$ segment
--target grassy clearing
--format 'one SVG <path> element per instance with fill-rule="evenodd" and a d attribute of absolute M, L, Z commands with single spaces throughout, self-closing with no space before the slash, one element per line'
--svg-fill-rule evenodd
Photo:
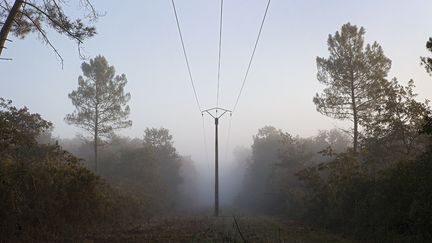
<path fill-rule="evenodd" d="M 318 231 L 291 221 L 282 221 L 274 218 L 257 216 L 236 216 L 239 231 L 232 216 L 211 217 L 207 216 L 196 216 L 194 217 L 160 218 L 149 220 L 138 226 L 134 227 L 127 231 L 96 236 L 88 242 L 98 243 L 105 242 L 129 242 L 133 243 L 137 242 L 243 242 L 243 237 L 246 242 L 323 242 L 345 243 L 354 242 L 323 231 Z"/>

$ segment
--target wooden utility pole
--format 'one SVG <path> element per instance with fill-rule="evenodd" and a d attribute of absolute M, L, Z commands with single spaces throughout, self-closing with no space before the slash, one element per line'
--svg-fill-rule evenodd
<path fill-rule="evenodd" d="M 219 118 L 217 117 L 213 119 L 215 119 L 215 202 L 214 215 L 217 216 L 218 216 L 219 212 L 219 185 L 218 166 L 218 128 Z"/>
<path fill-rule="evenodd" d="M 205 113 L 209 114 L 210 116 L 214 118 L 215 124 L 215 193 L 214 200 L 215 198 L 214 209 L 214 216 L 219 216 L 219 185 L 218 160 L 218 130 L 219 118 L 221 118 L 224 114 L 228 112 L 232 114 L 230 110 L 223 109 L 218 107 L 214 107 L 216 108 L 213 108 L 202 111 L 202 116 Z M 218 113 L 219 110 L 223 112 L 219 116 Z M 211 111 L 215 111 L 214 115 Z"/>

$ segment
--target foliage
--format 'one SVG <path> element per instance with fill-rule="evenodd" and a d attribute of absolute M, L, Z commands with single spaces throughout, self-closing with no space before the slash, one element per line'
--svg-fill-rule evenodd
<path fill-rule="evenodd" d="M 101 177 L 107 180 L 110 184 L 139 198 L 155 213 L 170 213 L 177 209 L 182 202 L 178 202 L 179 198 L 184 198 L 185 190 L 190 188 L 185 188 L 186 180 L 193 178 L 188 178 L 185 174 L 181 175 L 181 170 L 190 169 L 194 169 L 192 162 L 181 157 L 176 151 L 172 136 L 166 128 L 146 128 L 143 139 L 114 136 L 99 150 L 99 160 L 101 161 L 98 172 Z M 91 168 L 92 156 L 92 144 L 84 142 L 78 139 L 71 140 L 60 140 L 60 144 L 75 155 L 83 159 L 83 163 Z"/>
<path fill-rule="evenodd" d="M 293 194 L 302 193 L 297 189 L 299 182 L 295 175 L 297 171 L 312 165 L 329 160 L 329 158 L 322 156 L 319 152 L 324 150 L 330 148 L 336 152 L 345 150 L 350 140 L 349 138 L 336 129 L 328 131 L 322 131 L 315 137 L 307 138 L 295 137 L 283 131 L 270 126 L 258 130 L 258 134 L 254 138 L 254 142 L 252 146 L 252 155 L 247 165 L 243 189 L 240 195 L 240 201 L 247 202 L 246 208 L 257 211 L 267 213 L 280 214 L 287 211 L 287 208 L 294 207 L 294 202 L 288 198 L 293 198 Z"/>
<path fill-rule="evenodd" d="M 3 47 L 5 41 L 9 33 L 19 38 L 24 38 L 30 33 L 35 32 L 39 34 L 44 43 L 50 46 L 63 63 L 62 58 L 57 49 L 53 46 L 48 37 L 48 29 L 52 29 L 57 32 L 75 41 L 80 49 L 80 45 L 87 39 L 95 35 L 96 31 L 95 27 L 91 25 L 101 14 L 98 14 L 89 0 L 80 0 L 79 5 L 84 13 L 83 18 L 72 19 L 65 13 L 64 9 L 68 7 L 69 2 L 52 0 L 21 0 L 7 1 L 5 0 L 0 2 L 0 20 L 1 24 L 0 47 Z M 2 48 L 0 48 L 0 56 Z"/>
<path fill-rule="evenodd" d="M 135 195 L 145 201 L 149 208 L 155 212 L 159 212 L 163 209 L 165 194 L 161 185 L 161 175 L 157 168 L 157 161 L 150 150 L 142 146 L 142 141 L 131 140 L 126 138 L 115 137 L 110 144 L 105 146 L 101 151 L 99 160 L 103 161 L 100 167 L 100 175 L 113 185 L 117 186 L 123 190 Z"/>
<path fill-rule="evenodd" d="M 84 77 L 79 75 L 78 82 L 78 89 L 71 92 L 69 97 L 76 109 L 73 113 L 66 116 L 65 120 L 68 124 L 72 124 L 82 128 L 91 136 L 94 144 L 95 166 L 95 171 L 97 171 L 97 147 L 101 139 L 112 136 L 114 131 L 132 126 L 132 121 L 127 119 L 130 113 L 130 109 L 127 104 L 130 99 L 130 93 L 125 93 L 124 90 L 127 80 L 124 74 L 116 76 L 114 67 L 109 65 L 105 57 L 99 55 L 88 63 L 84 62 L 81 67 Z"/>
<path fill-rule="evenodd" d="M 169 134 L 169 130 L 164 128 L 156 129 L 158 128 L 146 128 L 144 132 L 144 136 L 143 143 L 144 147 L 148 148 L 154 152 L 156 154 L 167 157 L 167 158 L 174 159 L 178 157 L 175 147 L 173 145 L 173 139 L 172 135 Z"/>
<path fill-rule="evenodd" d="M 249 164 L 247 166 L 244 179 L 244 188 L 240 195 L 240 201 L 247 202 L 247 207 L 251 210 L 259 210 L 266 213 L 277 213 L 282 208 L 282 202 L 278 199 L 279 195 L 271 176 L 274 169 L 279 160 L 278 153 L 282 147 L 282 140 L 289 136 L 283 133 L 282 131 L 270 126 L 266 126 L 258 130 L 258 134 L 253 137 L 252 154 Z"/>
<path fill-rule="evenodd" d="M 62 34 L 66 34 L 68 37 L 76 39 L 80 41 L 84 40 L 86 38 L 91 37 L 96 33 L 94 26 L 86 26 L 81 19 L 71 20 L 63 10 L 65 3 L 61 1 L 45 1 L 28 0 L 23 1 L 23 5 L 16 17 L 12 27 L 11 31 L 16 37 L 23 38 L 28 34 L 32 32 L 38 32 L 39 28 L 45 32 L 46 32 L 43 28 L 43 23 Z M 79 4 L 85 9 L 85 17 L 93 21 L 99 16 L 95 11 L 90 1 L 84 0 Z M 13 4 L 11 1 L 3 1 L 1 4 L 1 15 L 4 19 L 9 13 Z"/>
<path fill-rule="evenodd" d="M 124 93 L 124 88 L 127 83 L 126 77 L 124 74 L 116 76 L 114 67 L 109 65 L 104 56 L 97 56 L 96 58 L 90 59 L 89 63 L 84 62 L 81 67 L 84 76 L 78 76 L 78 89 L 71 92 L 69 97 L 76 109 L 72 114 L 68 114 L 65 119 L 69 124 L 73 124 L 82 128 L 92 135 L 97 131 L 99 137 L 107 137 L 111 136 L 113 131 L 131 126 L 131 120 L 126 120 L 130 113 L 130 109 L 127 103 L 130 99 L 130 93 Z"/>
<path fill-rule="evenodd" d="M 175 208 L 175 200 L 178 195 L 178 187 L 182 182 L 179 172 L 181 165 L 181 160 L 173 144 L 174 144 L 172 135 L 169 134 L 169 130 L 164 128 L 158 128 L 160 129 L 152 128 L 147 128 L 144 132 L 144 136 L 143 143 L 144 147 L 150 149 L 150 150 L 155 158 L 155 162 L 157 167 L 158 175 L 160 175 L 161 183 L 161 187 L 162 191 L 166 193 L 166 202 L 169 208 Z"/>
<path fill-rule="evenodd" d="M 369 159 L 377 161 L 381 164 L 413 159 L 425 151 L 425 148 L 428 144 L 428 139 L 419 132 L 424 124 L 424 119 L 430 112 L 429 101 L 421 102 L 416 100 L 417 94 L 414 90 L 415 87 L 413 79 L 409 81 L 407 86 L 400 85 L 395 77 L 392 81 L 384 97 L 384 102 L 376 108 L 378 112 L 373 117 L 365 126 L 365 135 L 362 142 L 363 146 L 363 150 L 369 154 Z"/>
<path fill-rule="evenodd" d="M 335 131 L 321 132 L 317 136 L 310 138 L 295 137 L 273 127 L 266 127 L 260 130 L 254 138 L 251 157 L 241 198 L 261 213 L 275 212 L 306 221 L 310 224 L 351 235 L 362 240 L 373 240 L 379 242 L 427 242 L 432 240 L 432 207 L 430 203 L 432 199 L 432 167 L 430 162 L 432 158 L 432 130 L 429 101 L 419 102 L 414 90 L 415 86 L 411 79 L 405 87 L 394 78 L 386 87 L 385 91 L 369 117 L 363 121 L 364 129 L 361 139 L 361 145 L 356 153 L 346 148 L 351 139 Z M 266 197 L 273 201 L 262 200 Z M 257 197 L 251 196 L 260 193 Z"/>
<path fill-rule="evenodd" d="M 324 115 L 343 120 L 349 120 L 353 122 L 353 150 L 357 151 L 359 125 L 369 119 L 377 104 L 381 104 L 382 97 L 387 86 L 386 76 L 391 66 L 391 61 L 385 56 L 381 46 L 376 42 L 364 46 L 364 37 L 365 31 L 363 27 L 359 28 L 348 23 L 342 26 L 341 31 L 337 31 L 334 35 L 330 35 L 327 42 L 329 54 L 328 58 L 317 57 L 317 62 L 318 72 L 317 77 L 319 82 L 327 86 L 321 95 L 317 94 L 313 99 L 318 111 Z"/>
<path fill-rule="evenodd" d="M 421 64 L 424 65 L 427 72 L 428 73 L 431 75 L 432 75 L 432 58 L 428 57 L 421 57 Z M 429 39 L 426 44 L 426 49 L 427 47 L 428 51 L 432 52 L 432 38 L 429 38 Z"/>
<path fill-rule="evenodd" d="M 18 109 L 12 105 L 12 101 L 0 98 L 0 128 L 1 126 L 0 135 L 0 153 L 4 159 L 7 151 L 17 149 L 22 145 L 31 146 L 36 144 L 36 140 L 34 138 L 43 132 L 49 129 L 52 125 L 50 122 L 43 120 L 39 114 L 31 114 L 26 107 Z"/>
<path fill-rule="evenodd" d="M 298 188 L 300 193 L 289 199 L 296 202 L 295 214 L 313 224 L 348 233 L 364 240 L 372 240 L 382 242 L 428 242 L 432 240 L 432 168 L 431 164 L 432 158 L 432 120 L 430 113 L 429 101 L 421 102 L 416 100 L 417 95 L 414 91 L 415 86 L 413 80 L 409 81 L 407 87 L 400 84 L 394 79 L 384 86 L 378 101 L 372 106 L 374 110 L 369 112 L 359 123 L 365 127 L 361 142 L 361 150 L 355 154 L 350 151 L 338 154 L 332 161 L 301 169 L 297 174 L 298 178 L 302 181 L 302 186 Z M 430 58 L 422 58 L 422 63 L 430 74 Z M 428 40 L 427 49 L 432 50 L 432 40 Z"/>
<path fill-rule="evenodd" d="M 430 203 L 432 198 L 432 167 L 430 162 L 432 158 L 431 135 L 431 119 L 427 117 L 421 122 L 420 117 L 427 108 L 427 104 L 418 103 L 409 99 L 413 93 L 403 91 L 410 91 L 414 84 L 410 83 L 407 87 L 397 85 L 397 107 L 386 105 L 381 117 L 379 130 L 382 137 L 373 132 L 372 137 L 364 140 L 366 148 L 375 147 L 373 153 L 369 150 L 355 155 L 349 152 L 338 154 L 336 158 L 330 162 L 303 169 L 296 174 L 303 183 L 302 194 L 298 204 L 303 218 L 311 223 L 348 233 L 365 240 L 372 239 L 382 242 L 408 241 L 425 242 L 432 240 L 432 207 Z M 425 147 L 409 156 L 405 155 L 405 145 L 402 140 L 406 137 L 396 136 L 400 131 L 405 131 L 407 136 L 421 136 L 417 134 L 422 126 L 422 139 L 416 139 L 415 146 Z M 409 105 L 414 107 L 406 110 Z M 396 100 L 389 100 L 390 104 Z"/>
<path fill-rule="evenodd" d="M 0 155 L 0 234 L 4 240 L 21 241 L 55 241 L 80 238 L 91 232 L 97 226 L 101 229 L 118 224 L 124 220 L 131 220 L 145 212 L 139 201 L 126 195 L 121 194 L 107 185 L 97 176 L 82 166 L 78 159 L 58 146 L 49 144 L 43 145 L 37 143 L 37 136 L 51 127 L 50 123 L 42 119 L 39 114 L 32 114 L 26 108 L 18 109 L 12 106 L 11 102 L 0 99 L 0 138 L 1 144 Z M 136 210 L 128 213 L 127 208 Z"/>
<path fill-rule="evenodd" d="M 373 177 L 369 175 L 367 165 L 349 154 L 339 155 L 337 159 L 323 167 L 312 167 L 299 172 L 298 176 L 305 183 L 306 195 L 303 202 L 305 209 L 304 218 L 311 223 L 352 234 L 361 239 L 376 239 L 391 242 L 402 239 L 409 239 L 419 241 L 428 241 L 432 239 L 431 223 L 432 218 L 430 201 L 432 197 L 432 168 L 430 164 L 432 155 L 429 151 L 414 161 L 401 161 L 388 169 L 380 171 L 378 175 Z"/>

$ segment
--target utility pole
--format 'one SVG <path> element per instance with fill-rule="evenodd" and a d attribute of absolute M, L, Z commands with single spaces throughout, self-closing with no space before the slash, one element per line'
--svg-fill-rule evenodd
<path fill-rule="evenodd" d="M 219 216 L 219 183 L 218 162 L 218 130 L 219 118 L 221 118 L 224 114 L 228 112 L 232 115 L 232 111 L 228 110 L 222 108 L 216 107 L 214 108 L 213 108 L 202 111 L 202 116 L 205 113 L 209 114 L 210 116 L 214 118 L 215 124 L 215 195 L 214 200 L 215 198 L 214 209 L 214 216 Z M 223 112 L 219 116 L 218 113 L 219 110 Z M 212 113 L 214 110 L 214 114 Z"/>

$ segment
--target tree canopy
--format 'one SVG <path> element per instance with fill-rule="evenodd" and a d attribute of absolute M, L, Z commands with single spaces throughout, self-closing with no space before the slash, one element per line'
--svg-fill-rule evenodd
<path fill-rule="evenodd" d="M 76 109 L 73 113 L 66 115 L 65 120 L 68 124 L 73 124 L 85 130 L 92 137 L 94 145 L 95 163 L 95 168 L 97 171 L 97 147 L 100 141 L 104 138 L 111 137 L 116 130 L 132 126 L 132 121 L 127 119 L 130 113 L 130 109 L 127 104 L 131 98 L 130 93 L 125 93 L 124 88 L 127 83 L 126 74 L 116 75 L 114 67 L 109 65 L 105 57 L 99 55 L 93 59 L 88 63 L 84 62 L 81 66 L 83 76 L 78 76 L 78 89 L 71 92 L 69 97 Z"/>
<path fill-rule="evenodd" d="M 96 34 L 96 28 L 91 24 L 100 16 L 95 9 L 89 0 L 81 0 L 77 1 L 83 13 L 83 18 L 72 19 L 64 10 L 70 2 L 59 0 L 5 0 L 0 2 L 0 24 L 1 28 L 0 35 L 0 57 L 5 46 L 5 43 L 10 33 L 19 38 L 24 38 L 31 33 L 38 33 L 44 43 L 50 46 L 60 59 L 63 66 L 63 61 L 62 57 L 49 38 L 47 29 L 52 29 L 57 32 L 68 37 L 77 43 L 79 51 L 84 41 Z"/>
<path fill-rule="evenodd" d="M 341 31 L 329 36 L 327 41 L 329 54 L 328 58 L 317 57 L 316 61 L 318 69 L 317 80 L 326 86 L 321 94 L 317 94 L 313 99 L 317 109 L 320 113 L 338 119 L 353 121 L 353 150 L 357 152 L 358 140 L 359 126 L 369 119 L 375 108 L 382 98 L 388 85 L 386 78 L 391 66 L 391 61 L 384 54 L 382 47 L 376 42 L 370 44 L 364 45 L 364 37 L 365 31 L 363 27 L 358 28 L 357 26 L 347 23 L 342 26 Z"/>

